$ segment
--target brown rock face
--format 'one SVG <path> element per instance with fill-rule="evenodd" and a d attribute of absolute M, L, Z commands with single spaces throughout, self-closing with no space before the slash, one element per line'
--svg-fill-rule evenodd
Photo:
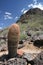
<path fill-rule="evenodd" d="M 20 29 L 18 24 L 12 24 L 9 29 L 8 36 L 8 46 L 9 56 L 12 57 L 16 56 L 17 52 L 18 42 L 19 44 L 20 33 Z"/>

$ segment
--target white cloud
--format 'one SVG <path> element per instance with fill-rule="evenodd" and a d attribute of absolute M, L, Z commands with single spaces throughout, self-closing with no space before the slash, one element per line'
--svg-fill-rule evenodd
<path fill-rule="evenodd" d="M 9 12 L 5 12 L 6 15 L 11 15 L 11 13 Z"/>
<path fill-rule="evenodd" d="M 28 11 L 28 10 L 24 8 L 20 11 L 24 14 Z"/>
<path fill-rule="evenodd" d="M 43 10 L 43 4 L 37 2 L 37 0 L 33 0 L 33 5 L 32 3 L 28 5 L 28 7 L 37 8 L 41 8 L 39 9 Z"/>
<path fill-rule="evenodd" d="M 23 13 L 25 9 L 24 7 L 21 11 Z"/>
<path fill-rule="evenodd" d="M 34 4 L 37 4 L 37 0 L 33 0 Z"/>
<path fill-rule="evenodd" d="M 25 14 L 28 10 L 24 10 L 23 14 L 24 13 Z"/>
<path fill-rule="evenodd" d="M 28 6 L 29 8 L 34 6 L 32 5 L 34 4 L 29 4 Z"/>
<path fill-rule="evenodd" d="M 17 20 L 19 17 L 17 15 L 14 20 Z"/>
<path fill-rule="evenodd" d="M 8 15 L 4 15 L 4 20 L 11 19 L 12 19 L 14 18 Z"/>
<path fill-rule="evenodd" d="M 12 15 L 13 14 L 9 12 L 5 12 L 4 19 L 5 20 L 9 19 L 13 19 Z"/>
<path fill-rule="evenodd" d="M 18 19 L 17 15 L 15 18 L 16 19 Z"/>

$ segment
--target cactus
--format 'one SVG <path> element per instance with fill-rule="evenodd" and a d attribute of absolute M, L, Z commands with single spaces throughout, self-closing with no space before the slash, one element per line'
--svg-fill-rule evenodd
<path fill-rule="evenodd" d="M 12 24 L 9 29 L 8 36 L 8 48 L 9 56 L 11 57 L 15 57 L 17 54 L 17 50 L 19 41 L 20 35 L 20 29 L 18 24 Z"/>

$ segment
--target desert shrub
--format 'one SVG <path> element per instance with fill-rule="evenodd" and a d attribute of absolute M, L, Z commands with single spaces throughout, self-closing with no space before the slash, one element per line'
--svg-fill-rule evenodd
<path fill-rule="evenodd" d="M 20 40 L 24 40 L 27 39 L 27 35 L 25 34 L 21 34 L 20 36 Z"/>

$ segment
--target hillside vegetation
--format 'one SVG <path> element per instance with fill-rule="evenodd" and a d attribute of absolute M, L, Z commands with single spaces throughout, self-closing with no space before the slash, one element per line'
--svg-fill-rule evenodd
<path fill-rule="evenodd" d="M 37 9 L 39 8 L 36 8 L 28 10 L 25 14 L 21 15 L 20 19 L 16 22 L 20 25 L 21 35 L 21 40 L 24 36 L 25 39 L 27 36 L 27 32 L 33 35 L 37 33 L 40 33 L 38 34 L 42 33 L 43 35 L 43 10 Z M 25 33 L 26 33 L 26 34 L 25 35 Z"/>

